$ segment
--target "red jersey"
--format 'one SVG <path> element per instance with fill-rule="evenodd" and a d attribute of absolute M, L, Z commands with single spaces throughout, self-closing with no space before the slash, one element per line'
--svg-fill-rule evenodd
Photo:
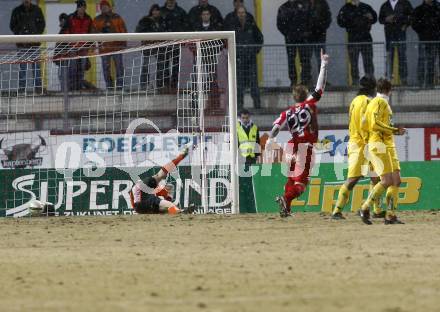
<path fill-rule="evenodd" d="M 69 16 L 68 23 L 68 29 L 69 33 L 74 34 L 87 34 L 92 32 L 93 21 L 92 20 L 89 15 L 85 14 L 83 18 L 80 18 L 78 14 L 75 12 Z"/>
<path fill-rule="evenodd" d="M 75 12 L 69 16 L 68 23 L 68 27 L 67 32 L 71 34 L 87 34 L 93 32 L 93 22 L 89 15 L 85 14 L 83 18 L 80 18 L 76 12 Z M 71 43 L 73 47 L 78 48 L 77 55 L 84 56 L 88 55 L 88 49 L 83 48 L 86 42 L 77 42 L 75 43 Z"/>
<path fill-rule="evenodd" d="M 295 104 L 285 111 L 281 113 L 278 119 L 274 123 L 274 125 L 279 125 L 281 129 L 286 123 L 288 128 L 288 129 L 292 136 L 292 143 L 316 143 L 318 139 L 318 123 L 317 116 L 318 112 L 317 107 L 317 103 L 321 97 L 322 91 L 315 91 L 306 101 Z"/>

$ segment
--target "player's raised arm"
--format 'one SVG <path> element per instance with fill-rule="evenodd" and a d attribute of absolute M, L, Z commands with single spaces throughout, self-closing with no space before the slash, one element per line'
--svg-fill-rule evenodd
<path fill-rule="evenodd" d="M 321 48 L 321 64 L 320 71 L 315 89 L 312 93 L 308 98 L 308 100 L 314 99 L 317 101 L 319 101 L 324 91 L 327 78 L 327 69 L 329 61 L 329 55 L 325 54 Z"/>

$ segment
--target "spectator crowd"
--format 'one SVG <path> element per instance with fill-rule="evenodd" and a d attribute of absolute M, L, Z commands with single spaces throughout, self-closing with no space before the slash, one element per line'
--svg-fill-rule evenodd
<path fill-rule="evenodd" d="M 408 74 L 406 48 L 406 33 L 409 26 L 414 29 L 420 39 L 417 77 L 420 85 L 429 87 L 434 84 L 434 69 L 436 57 L 440 56 L 440 3 L 435 0 L 421 0 L 421 4 L 414 9 L 408 0 L 385 0 L 378 13 L 369 5 L 359 0 L 353 0 L 342 6 L 335 19 L 339 27 L 345 29 L 348 43 L 347 47 L 350 64 L 350 73 L 354 85 L 359 81 L 359 59 L 361 55 L 365 73 L 374 77 L 373 49 L 371 31 L 373 25 L 378 22 L 384 25 L 386 48 L 388 55 L 387 74 L 391 79 L 396 52 L 398 63 L 398 70 L 401 84 L 406 85 Z M 237 50 L 237 91 L 239 108 L 243 107 L 243 93 L 249 88 L 255 108 L 260 108 L 260 98 L 257 75 L 257 56 L 264 42 L 264 37 L 253 16 L 246 9 L 242 0 L 233 0 L 233 10 L 223 18 L 222 13 L 207 0 L 202 0 L 187 12 L 174 0 L 165 0 L 163 5 L 153 4 L 150 8 L 148 15 L 141 18 L 136 27 L 136 32 L 148 33 L 157 32 L 212 31 L 230 30 L 236 32 Z M 292 86 L 301 83 L 309 86 L 312 82 L 311 65 L 314 58 L 319 66 L 321 49 L 325 50 L 328 30 L 332 22 L 332 15 L 327 0 L 288 0 L 278 8 L 276 26 L 285 39 L 289 79 Z M 71 15 L 64 14 L 60 15 L 60 34 L 108 33 L 123 33 L 128 31 L 123 18 L 114 11 L 109 1 L 105 0 L 100 1 L 101 14 L 93 19 L 86 13 L 86 0 L 76 0 L 77 8 Z M 10 25 L 12 32 L 17 35 L 44 33 L 45 23 L 41 9 L 30 0 L 23 0 L 22 4 L 13 10 Z M 103 74 L 107 88 L 120 88 L 123 84 L 124 68 L 122 54 L 111 54 L 125 47 L 125 42 L 109 42 L 99 45 L 100 52 L 106 55 L 102 57 Z M 90 66 L 90 61 L 82 53 L 88 53 L 83 50 L 78 50 L 78 58 L 68 64 L 55 60 L 60 67 L 60 80 L 63 86 L 69 90 L 78 90 L 92 87 L 83 76 Z M 156 53 L 156 80 L 175 88 L 178 79 L 179 57 L 167 50 L 162 53 Z M 40 64 L 33 64 L 30 68 L 25 64 L 20 64 L 19 85 L 21 90 L 28 85 L 27 73 L 30 69 L 34 77 L 32 86 L 38 90 L 42 89 Z M 143 53 L 143 61 L 140 82 L 142 86 L 148 86 L 153 52 L 146 49 Z M 38 44 L 17 44 L 18 50 L 38 49 Z M 112 65 L 115 69 L 115 78 L 112 77 Z"/>

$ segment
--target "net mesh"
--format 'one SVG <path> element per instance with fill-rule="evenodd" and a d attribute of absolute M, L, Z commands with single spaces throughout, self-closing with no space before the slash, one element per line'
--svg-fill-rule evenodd
<path fill-rule="evenodd" d="M 1 175 L 2 183 L 0 215 L 17 216 L 29 215 L 29 203 L 33 199 L 54 203 L 58 214 L 110 214 L 131 213 L 129 205 L 129 191 L 137 179 L 153 173 L 174 157 L 185 144 L 193 147 L 189 156 L 177 171 L 169 176 L 166 182 L 174 185 L 175 200 L 183 207 L 195 204 L 199 212 L 233 212 L 230 194 L 231 164 L 228 125 L 227 50 L 223 40 L 177 40 L 154 42 L 117 42 L 112 45 L 97 42 L 47 43 L 18 49 L 9 45 L 0 48 L 0 141 Z"/>

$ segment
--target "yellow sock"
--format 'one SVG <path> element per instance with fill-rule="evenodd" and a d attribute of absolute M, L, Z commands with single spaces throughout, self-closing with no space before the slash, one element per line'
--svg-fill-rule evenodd
<path fill-rule="evenodd" d="M 399 188 L 397 187 L 396 186 L 393 193 L 394 197 L 394 202 L 393 200 L 394 205 L 393 209 L 396 213 L 397 212 L 399 196 Z"/>
<path fill-rule="evenodd" d="M 338 196 L 333 213 L 335 213 L 342 212 L 342 211 L 344 207 L 347 203 L 350 195 L 350 190 L 345 186 L 347 185 L 343 184 L 340 189 L 338 195 Z"/>
<path fill-rule="evenodd" d="M 381 184 L 383 183 L 377 183 L 369 194 L 368 198 L 367 199 L 363 204 L 361 207 L 362 210 L 369 210 L 370 207 L 374 201 L 378 198 L 380 198 L 385 191 L 387 189 Z"/>
<path fill-rule="evenodd" d="M 382 212 L 381 205 L 381 197 L 377 197 L 373 202 L 373 210 L 375 214 L 380 214 Z M 369 192 L 370 193 L 371 193 L 375 185 L 370 183 Z"/>
<path fill-rule="evenodd" d="M 398 187 L 396 186 L 390 186 L 387 191 L 386 195 L 387 211 L 387 216 L 395 216 L 397 208 L 398 194 Z"/>
<path fill-rule="evenodd" d="M 392 189 L 393 191 L 393 186 L 390 186 L 387 190 L 385 198 L 387 210 L 390 210 L 390 207 L 393 196 Z"/>

